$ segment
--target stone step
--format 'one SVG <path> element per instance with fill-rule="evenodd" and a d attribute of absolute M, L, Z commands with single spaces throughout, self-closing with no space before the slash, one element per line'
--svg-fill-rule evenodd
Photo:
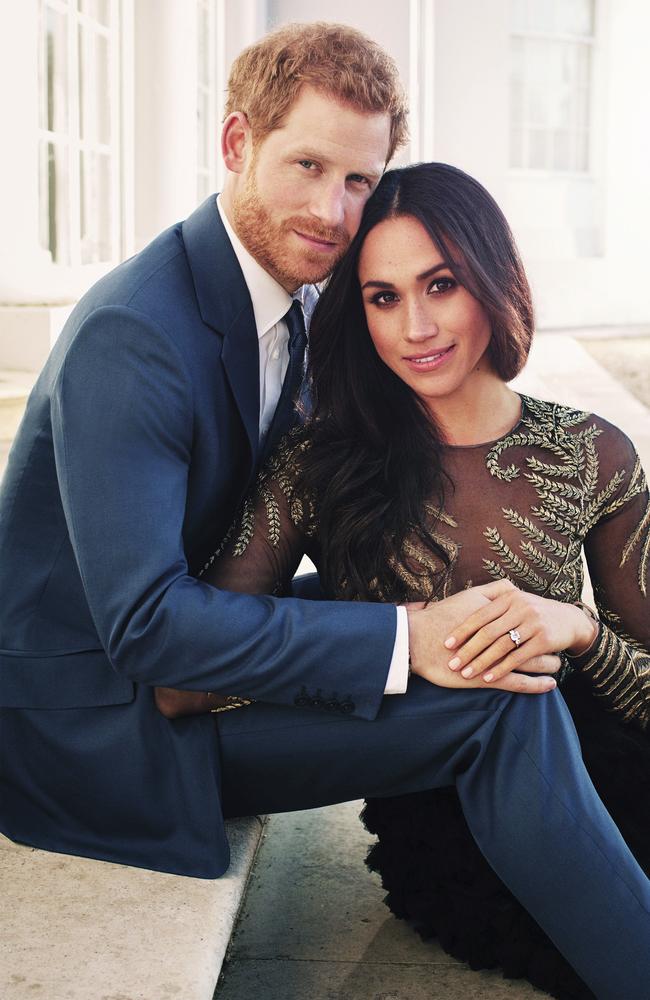
<path fill-rule="evenodd" d="M 0 370 L 0 441 L 5 442 L 11 441 L 15 434 L 23 415 L 29 394 L 37 377 L 36 373 L 23 371 Z"/>
<path fill-rule="evenodd" d="M 3 1000 L 100 1000 L 212 1000 L 219 974 L 264 828 L 263 818 L 251 817 L 228 821 L 227 831 L 231 849 L 231 866 L 221 879 L 211 880 L 179 876 L 48 852 L 13 843 L 0 834 L 0 876 L 2 883 L 2 905 L 0 909 L 0 995 Z"/>

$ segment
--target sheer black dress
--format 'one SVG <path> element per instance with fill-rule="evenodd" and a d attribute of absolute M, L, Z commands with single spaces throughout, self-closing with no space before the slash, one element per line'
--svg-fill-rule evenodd
<path fill-rule="evenodd" d="M 581 599 L 585 555 L 601 622 L 596 641 L 584 656 L 571 659 L 561 672 L 560 686 L 573 715 L 591 778 L 642 867 L 650 875 L 650 602 L 648 598 L 648 564 L 650 560 L 650 504 L 646 480 L 634 447 L 622 432 L 598 416 L 522 396 L 521 418 L 515 427 L 499 440 L 475 446 L 444 448 L 444 466 L 454 487 L 447 491 L 443 512 L 431 507 L 432 528 L 451 561 L 443 596 L 503 577 L 525 590 L 565 602 Z M 422 793 L 367 801 L 362 816 L 368 829 L 379 838 L 369 851 L 367 865 L 381 874 L 387 904 L 396 916 L 408 920 L 424 938 L 437 937 L 445 951 L 477 968 L 500 966 L 507 977 L 527 977 L 533 984 L 564 1000 L 591 997 L 590 992 L 481 856 L 467 828 L 454 787 Z M 217 565 L 206 567 L 206 577 L 236 591 L 283 593 L 304 551 L 319 565 L 318 499 L 297 489 L 302 460 L 310 447 L 309 436 L 299 430 L 286 438 L 259 478 L 258 485 L 220 549 Z M 407 538 L 402 576 L 412 601 L 423 598 L 422 576 L 441 570 L 432 557 Z M 391 595 L 376 590 L 376 600 L 391 601 Z"/>

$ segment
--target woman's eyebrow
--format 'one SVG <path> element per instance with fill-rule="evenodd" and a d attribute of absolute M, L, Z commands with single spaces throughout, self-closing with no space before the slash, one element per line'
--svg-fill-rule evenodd
<path fill-rule="evenodd" d="M 449 271 L 449 266 L 444 262 L 442 262 L 415 277 L 418 282 L 426 279 L 441 270 L 448 269 Z M 362 290 L 369 287 L 394 288 L 395 286 L 392 282 L 388 281 L 374 280 L 369 280 L 361 286 Z"/>

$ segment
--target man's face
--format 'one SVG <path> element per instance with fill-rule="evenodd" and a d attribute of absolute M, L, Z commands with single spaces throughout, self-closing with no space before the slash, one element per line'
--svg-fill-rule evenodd
<path fill-rule="evenodd" d="M 268 272 L 290 292 L 303 284 L 320 281 L 329 274 L 357 231 L 364 205 L 380 179 L 387 158 L 390 133 L 390 117 L 386 114 L 365 113 L 305 85 L 294 103 L 282 127 L 270 133 L 254 145 L 233 197 L 233 221 L 236 232 L 248 250 Z"/>

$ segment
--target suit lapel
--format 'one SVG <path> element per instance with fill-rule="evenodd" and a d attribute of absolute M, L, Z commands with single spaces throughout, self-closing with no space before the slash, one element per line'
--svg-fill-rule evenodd
<path fill-rule="evenodd" d="M 259 445 L 259 348 L 252 304 L 242 272 L 218 212 L 215 195 L 211 195 L 182 225 L 182 233 L 202 320 L 223 337 L 222 361 L 227 378 L 246 432 L 251 452 L 252 466 L 256 464 Z"/>

